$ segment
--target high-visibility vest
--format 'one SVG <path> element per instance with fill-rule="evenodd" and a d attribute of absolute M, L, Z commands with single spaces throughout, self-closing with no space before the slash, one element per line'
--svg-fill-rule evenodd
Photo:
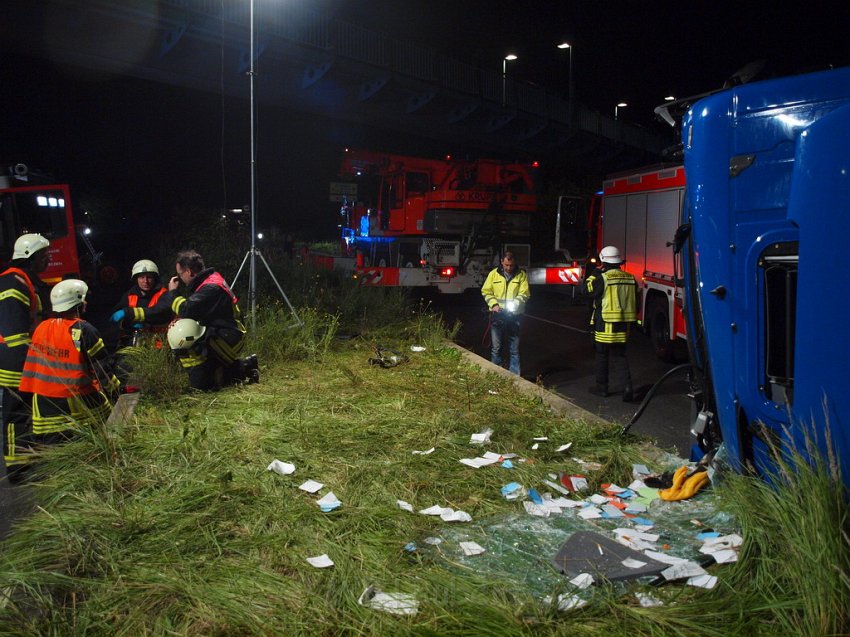
<path fill-rule="evenodd" d="M 225 291 L 230 297 L 233 304 L 236 305 L 238 300 L 237 298 L 227 285 L 223 277 L 217 272 L 212 272 L 196 290 L 196 291 L 208 285 L 214 285 L 219 287 Z"/>
<path fill-rule="evenodd" d="M 632 275 L 616 268 L 603 271 L 602 275 L 605 285 L 600 304 L 601 318 L 607 323 L 632 322 L 637 321 L 636 298 L 636 282 Z"/>
<path fill-rule="evenodd" d="M 15 275 L 22 279 L 28 290 L 30 305 L 29 310 L 32 328 L 36 325 L 38 317 L 42 310 L 41 301 L 29 276 L 24 270 L 14 267 L 9 267 L 4 272 L 0 273 L 0 277 L 10 273 Z"/>
<path fill-rule="evenodd" d="M 166 288 L 162 288 L 154 294 L 150 299 L 146 307 L 153 307 L 157 302 L 162 295 L 167 291 Z M 137 308 L 140 296 L 135 294 L 128 294 L 128 306 L 132 308 Z"/>
<path fill-rule="evenodd" d="M 93 393 L 99 390 L 89 372 L 82 353 L 78 350 L 72 337 L 72 327 L 79 319 L 54 318 L 42 322 L 34 332 L 24 367 L 19 390 L 54 398 L 66 398 Z"/>

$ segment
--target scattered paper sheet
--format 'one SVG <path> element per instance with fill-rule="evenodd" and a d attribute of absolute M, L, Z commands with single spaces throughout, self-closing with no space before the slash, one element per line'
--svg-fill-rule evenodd
<path fill-rule="evenodd" d="M 547 486 L 560 493 L 564 495 L 570 495 L 569 490 L 554 482 L 550 480 L 545 480 L 544 483 Z"/>
<path fill-rule="evenodd" d="M 715 562 L 719 564 L 736 562 L 738 559 L 738 555 L 736 551 L 732 549 L 724 549 L 717 551 L 709 552 L 703 551 L 701 548 L 701 551 L 710 555 L 714 558 Z"/>
<path fill-rule="evenodd" d="M 512 482 L 505 485 L 501 488 L 501 492 L 504 498 L 510 500 L 516 499 L 525 495 L 525 491 L 521 484 L 516 482 Z"/>
<path fill-rule="evenodd" d="M 578 516 L 583 519 L 594 519 L 602 517 L 602 512 L 595 506 L 590 505 L 583 508 L 578 512 Z"/>
<path fill-rule="evenodd" d="M 331 491 L 317 501 L 317 503 L 323 512 L 329 512 L 341 506 L 341 502 L 337 498 L 333 492 Z"/>
<path fill-rule="evenodd" d="M 425 351 L 426 348 L 423 346 L 415 345 L 411 345 L 409 349 L 413 352 L 420 352 Z"/>
<path fill-rule="evenodd" d="M 523 506 L 528 514 L 536 516 L 545 518 L 549 517 L 550 513 L 549 509 L 544 505 L 536 504 L 527 500 L 523 501 Z"/>
<path fill-rule="evenodd" d="M 548 437 L 546 436 L 539 436 L 533 438 L 533 441 L 538 442 L 544 442 L 548 441 Z"/>
<path fill-rule="evenodd" d="M 572 442 L 559 446 L 555 451 L 558 452 L 562 452 L 567 450 L 572 446 Z"/>
<path fill-rule="evenodd" d="M 628 558 L 620 562 L 627 568 L 634 569 L 643 567 L 648 563 L 632 558 Z"/>
<path fill-rule="evenodd" d="M 397 500 L 397 503 L 398 507 L 406 511 L 412 512 L 414 511 L 413 506 L 409 503 L 405 501 L 401 500 Z"/>
<path fill-rule="evenodd" d="M 434 452 L 435 448 L 433 447 L 429 449 L 424 451 L 416 450 L 412 451 L 413 456 L 414 455 L 428 455 Z"/>
<path fill-rule="evenodd" d="M 469 458 L 463 458 L 459 460 L 460 463 L 477 469 L 482 467 L 491 465 L 496 463 L 499 459 L 498 454 L 495 459 L 485 457 Z"/>
<path fill-rule="evenodd" d="M 650 472 L 647 467 L 643 464 L 633 464 L 632 469 L 632 473 L 633 477 L 638 478 L 642 476 L 650 475 Z"/>
<path fill-rule="evenodd" d="M 461 510 L 454 511 L 449 508 L 448 510 L 443 512 L 440 516 L 443 521 L 448 522 L 468 522 L 472 521 L 471 516 L 467 513 Z"/>
<path fill-rule="evenodd" d="M 548 605 L 556 605 L 558 611 L 565 612 L 571 610 L 580 608 L 587 604 L 586 600 L 582 599 L 576 595 L 562 594 L 557 597 L 554 604 L 550 596 L 543 597 L 543 602 Z"/>
<path fill-rule="evenodd" d="M 584 589 L 588 588 L 593 585 L 594 581 L 594 577 L 588 573 L 581 573 L 569 581 L 574 586 L 580 589 Z"/>
<path fill-rule="evenodd" d="M 318 482 L 311 479 L 312 480 L 308 480 L 299 486 L 299 489 L 305 491 L 309 493 L 316 493 L 324 487 L 324 484 Z"/>
<path fill-rule="evenodd" d="M 371 586 L 364 590 L 358 600 L 359 604 L 365 606 L 384 612 L 397 615 L 415 615 L 418 611 L 418 602 L 413 595 L 402 593 L 384 593 Z"/>
<path fill-rule="evenodd" d="M 687 579 L 694 578 L 698 576 L 707 575 L 706 571 L 698 564 L 694 562 L 686 560 L 686 562 L 672 565 L 660 573 L 666 580 L 671 581 L 681 579 Z"/>
<path fill-rule="evenodd" d="M 445 511 L 451 512 L 453 510 L 449 508 L 444 508 L 438 505 L 434 505 L 428 508 L 420 510 L 419 513 L 424 515 L 439 516 Z"/>
<path fill-rule="evenodd" d="M 470 444 L 485 444 L 490 442 L 490 437 L 494 431 L 488 428 L 478 433 L 472 434 L 470 441 Z"/>
<path fill-rule="evenodd" d="M 611 504 L 606 504 L 601 507 L 602 513 L 602 518 L 615 518 L 624 517 L 624 513 L 620 509 L 615 506 Z"/>
<path fill-rule="evenodd" d="M 305 558 L 307 562 L 316 568 L 326 568 L 334 566 L 334 562 L 331 560 L 327 554 L 323 554 L 318 556 Z"/>
<path fill-rule="evenodd" d="M 534 443 L 531 448 L 533 450 L 537 450 L 539 447 L 539 443 Z"/>
<path fill-rule="evenodd" d="M 583 490 L 588 488 L 588 483 L 586 478 L 582 476 L 570 476 L 570 481 L 572 485 L 574 492 Z"/>
<path fill-rule="evenodd" d="M 478 555 L 484 553 L 486 549 L 473 541 L 468 541 L 464 542 L 460 542 L 460 546 L 465 556 L 473 556 Z"/>
<path fill-rule="evenodd" d="M 587 499 L 592 503 L 597 505 L 606 504 L 610 501 L 610 498 L 599 494 L 593 494 Z"/>
<path fill-rule="evenodd" d="M 718 580 L 716 576 L 707 574 L 689 578 L 686 583 L 691 586 L 708 589 L 713 589 L 716 585 Z"/>
<path fill-rule="evenodd" d="M 438 537 L 426 537 L 423 541 L 428 544 L 433 545 L 437 545 L 441 543 L 442 543 L 442 539 Z"/>
<path fill-rule="evenodd" d="M 292 474 L 295 470 L 295 465 L 290 463 L 284 462 L 276 459 L 271 462 L 267 468 L 268 471 L 272 471 L 281 475 L 287 475 Z"/>

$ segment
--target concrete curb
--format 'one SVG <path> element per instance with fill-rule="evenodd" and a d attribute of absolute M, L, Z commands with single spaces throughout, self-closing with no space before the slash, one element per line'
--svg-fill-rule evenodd
<path fill-rule="evenodd" d="M 611 422 L 599 416 L 576 405 L 567 399 L 518 376 L 480 356 L 454 343 L 449 342 L 448 345 L 460 352 L 463 358 L 485 370 L 499 375 L 512 381 L 519 390 L 539 398 L 555 412 L 566 417 L 591 423 L 604 424 L 612 424 Z"/>

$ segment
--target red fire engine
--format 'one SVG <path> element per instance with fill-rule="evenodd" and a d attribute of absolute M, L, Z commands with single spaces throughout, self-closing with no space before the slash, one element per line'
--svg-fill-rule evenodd
<path fill-rule="evenodd" d="M 448 157 L 438 160 L 363 151 L 346 150 L 340 175 L 357 181 L 358 188 L 374 182 L 373 207 L 364 203 L 363 190 L 352 202 L 343 196 L 340 226 L 344 253 L 352 259 L 352 267 L 363 284 L 390 286 L 434 286 L 442 292 L 455 293 L 481 286 L 489 270 L 498 264 L 500 254 L 509 249 L 515 254 L 518 264 L 527 269 L 532 284 L 576 284 L 580 279 L 580 269 L 570 262 L 531 268 L 533 217 L 539 213 L 532 175 L 533 166 L 489 159 L 459 160 Z M 332 265 L 340 265 L 338 258 Z"/>
<path fill-rule="evenodd" d="M 79 276 L 80 270 L 69 185 L 48 182 L 36 185 L 39 180 L 31 175 L 24 164 L 16 164 L 0 175 L 0 263 L 5 268 L 11 257 L 16 238 L 25 233 L 39 233 L 50 241 L 48 252 L 50 259 L 47 270 L 41 274 L 42 280 L 51 285 L 70 275 Z"/>
<path fill-rule="evenodd" d="M 610 176 L 603 184 L 601 210 L 598 220 L 595 249 L 597 254 L 605 245 L 613 245 L 619 248 L 625 259 L 623 269 L 631 273 L 638 281 L 640 293 L 639 318 L 652 340 L 659 357 L 669 360 L 673 357 L 675 341 L 686 337 L 682 308 L 683 291 L 682 282 L 678 277 L 671 246 L 677 229 L 680 224 L 685 185 L 684 167 L 679 165 L 650 167 Z"/>

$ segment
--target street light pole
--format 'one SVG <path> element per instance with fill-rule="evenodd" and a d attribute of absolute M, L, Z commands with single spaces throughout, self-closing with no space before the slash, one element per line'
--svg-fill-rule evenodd
<path fill-rule="evenodd" d="M 615 118 L 613 119 L 617 120 L 618 118 L 618 110 L 621 108 L 627 107 L 629 105 L 628 104 L 624 102 L 619 102 L 615 107 Z"/>
<path fill-rule="evenodd" d="M 249 73 L 250 83 L 249 103 L 250 113 L 250 182 L 251 222 L 251 233 L 249 274 L 249 310 L 251 317 L 251 324 L 252 330 L 256 328 L 256 190 L 255 111 L 254 84 L 255 75 L 254 66 L 254 0 L 250 0 L 249 22 L 250 26 L 250 47 L 249 51 L 250 63 Z"/>
<path fill-rule="evenodd" d="M 506 104 L 506 65 L 508 61 L 513 61 L 517 59 L 517 56 L 514 54 L 507 54 L 503 59 L 503 69 L 502 106 L 504 107 Z"/>
<path fill-rule="evenodd" d="M 573 47 L 570 43 L 565 41 L 557 45 L 557 48 L 562 50 L 566 49 L 569 53 L 568 90 L 568 95 L 569 101 L 572 105 L 573 99 L 573 85 L 572 62 L 572 53 Z"/>

